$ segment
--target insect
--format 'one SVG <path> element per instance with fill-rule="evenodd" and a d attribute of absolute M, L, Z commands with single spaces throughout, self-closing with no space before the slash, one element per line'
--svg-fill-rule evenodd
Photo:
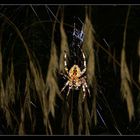
<path fill-rule="evenodd" d="M 67 96 L 69 95 L 71 89 L 80 90 L 78 89 L 82 88 L 83 94 L 83 100 L 85 99 L 87 91 L 90 96 L 90 91 L 87 84 L 86 80 L 86 76 L 84 76 L 86 72 L 86 62 L 84 53 L 82 51 L 83 50 L 81 50 L 83 58 L 84 62 L 84 67 L 82 71 L 79 66 L 75 64 L 69 69 L 71 70 L 68 70 L 67 63 L 66 58 L 67 60 L 67 54 L 65 51 L 64 60 L 64 67 L 65 73 L 63 75 L 68 79 L 61 91 L 61 94 L 64 90 L 68 85 L 68 89 Z"/>

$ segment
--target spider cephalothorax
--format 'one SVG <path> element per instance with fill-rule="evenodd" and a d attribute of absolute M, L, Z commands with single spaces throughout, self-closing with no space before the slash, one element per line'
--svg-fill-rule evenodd
<path fill-rule="evenodd" d="M 63 75 L 68 79 L 66 83 L 62 89 L 61 91 L 62 93 L 67 86 L 68 86 L 68 90 L 67 97 L 69 94 L 71 89 L 75 89 L 76 90 L 80 89 L 81 86 L 83 93 L 83 99 L 85 99 L 86 93 L 87 92 L 88 92 L 90 96 L 90 91 L 89 91 L 86 80 L 86 76 L 84 76 L 84 75 L 86 71 L 86 62 L 84 53 L 81 51 L 83 56 L 84 62 L 84 69 L 81 71 L 80 67 L 78 65 L 74 64 L 70 69 L 71 70 L 68 70 L 67 65 L 67 60 L 66 62 L 67 55 L 65 52 L 64 61 L 64 65 L 65 73 Z"/>
<path fill-rule="evenodd" d="M 69 77 L 69 85 L 75 87 L 73 88 L 78 89 L 81 85 L 81 80 L 79 78 L 81 75 L 80 76 L 81 72 L 81 71 L 78 65 L 73 65 L 69 71 L 68 76 L 69 74 L 70 79 Z"/>

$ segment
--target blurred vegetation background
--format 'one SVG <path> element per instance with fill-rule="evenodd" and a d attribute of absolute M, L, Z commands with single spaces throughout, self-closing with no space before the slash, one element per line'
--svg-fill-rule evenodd
<path fill-rule="evenodd" d="M 140 94 L 140 60 L 139 62 L 140 54 L 140 6 L 116 5 L 59 5 L 0 5 L 0 115 L 0 134 L 11 135 L 71 135 L 133 135 L 140 134 Z M 87 74 L 88 84 L 91 91 L 91 98 L 87 98 L 84 103 L 81 102 L 82 98 L 82 91 L 72 91 L 68 101 L 64 97 L 60 95 L 60 91 L 66 82 L 59 73 L 64 69 L 63 62 L 64 50 L 69 51 L 69 57 L 70 61 L 68 62 L 69 68 L 73 65 L 72 62 L 70 45 L 72 42 L 72 36 L 74 21 L 74 17 L 78 18 L 83 22 L 85 37 L 82 48 L 86 55 L 87 67 Z M 77 27 L 81 29 L 81 24 L 76 23 Z M 79 54 L 79 59 L 81 59 Z"/>

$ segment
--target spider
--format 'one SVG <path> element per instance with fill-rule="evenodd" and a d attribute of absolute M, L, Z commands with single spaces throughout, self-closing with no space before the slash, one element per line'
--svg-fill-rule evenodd
<path fill-rule="evenodd" d="M 81 50 L 84 62 L 84 66 L 83 70 L 80 69 L 78 65 L 74 64 L 70 69 L 71 70 L 68 70 L 67 65 L 67 60 L 66 62 L 67 56 L 67 55 L 65 50 L 64 59 L 64 67 L 65 73 L 61 75 L 65 76 L 64 77 L 68 79 L 61 91 L 61 94 L 68 85 L 68 92 L 66 96 L 68 97 L 69 94 L 71 89 L 80 90 L 78 89 L 82 88 L 83 94 L 83 102 L 86 96 L 86 89 L 88 93 L 90 96 L 90 91 L 87 84 L 86 80 L 86 76 L 84 76 L 84 75 L 86 71 L 86 63 L 85 56 L 82 50 Z"/>

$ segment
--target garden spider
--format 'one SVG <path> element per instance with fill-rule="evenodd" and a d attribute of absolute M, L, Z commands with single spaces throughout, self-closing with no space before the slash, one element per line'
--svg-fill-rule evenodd
<path fill-rule="evenodd" d="M 86 70 L 86 63 L 85 56 L 82 50 L 81 50 L 84 62 L 84 69 L 81 71 L 78 65 L 74 64 L 70 69 L 68 72 L 67 64 L 67 60 L 66 62 L 67 56 L 66 52 L 65 51 L 64 60 L 64 66 L 65 74 L 62 75 L 68 79 L 66 83 L 62 89 L 61 92 L 62 93 L 67 86 L 69 86 L 68 89 L 67 98 L 69 94 L 71 89 L 79 90 L 80 87 L 82 87 L 83 95 L 83 102 L 86 96 L 86 89 L 88 93 L 90 96 L 90 91 L 87 84 L 86 80 L 86 76 L 82 76 L 85 74 Z"/>

